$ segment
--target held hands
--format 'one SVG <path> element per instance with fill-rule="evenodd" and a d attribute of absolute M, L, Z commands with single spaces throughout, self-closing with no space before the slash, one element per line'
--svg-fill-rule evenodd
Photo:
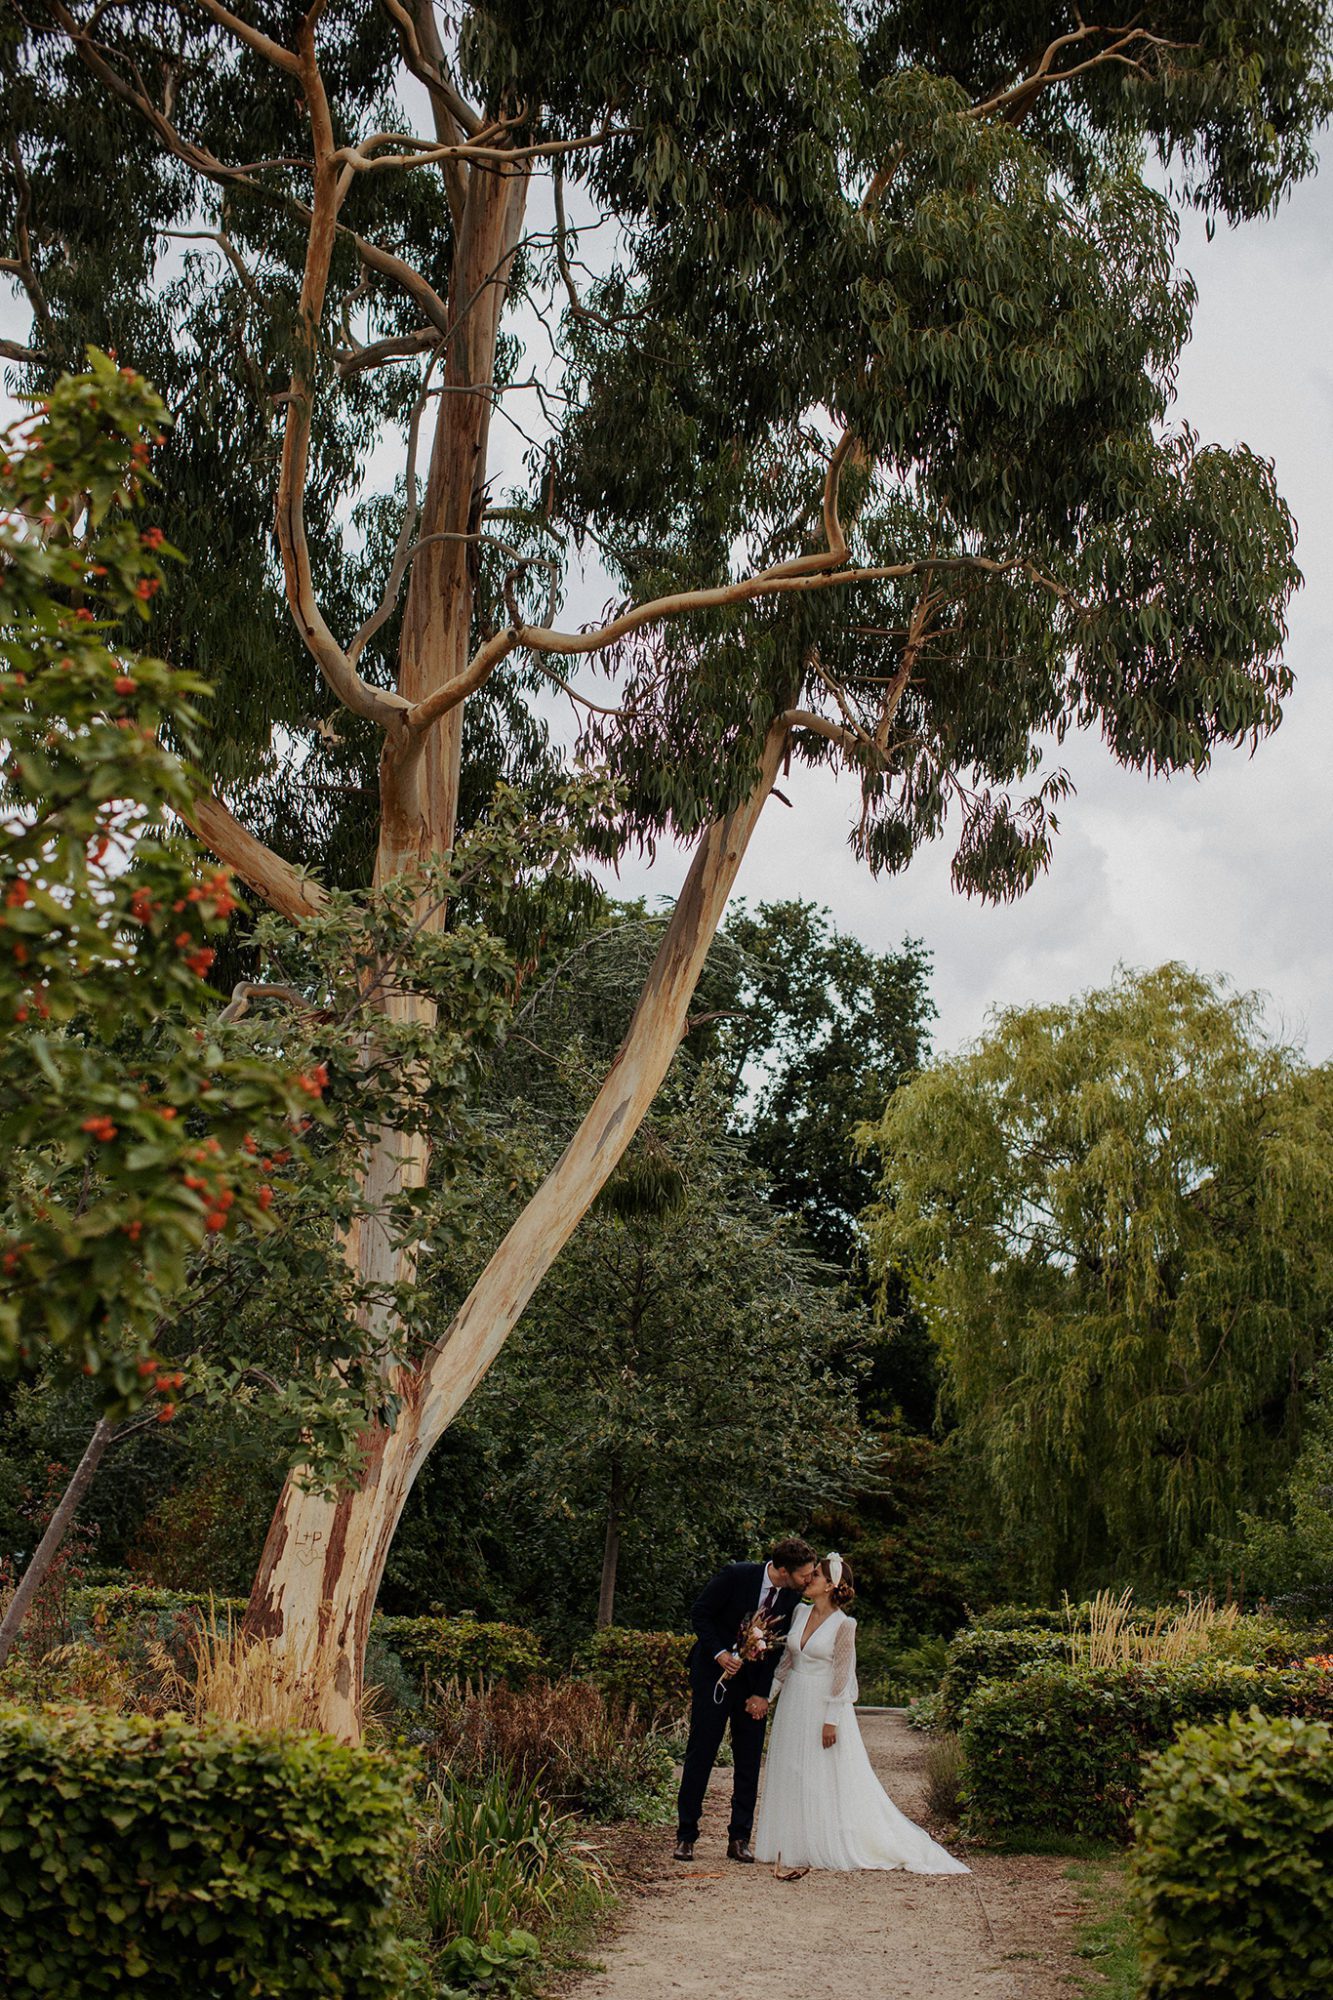
<path fill-rule="evenodd" d="M 745 1705 L 746 1713 L 751 1719 L 762 1721 L 766 1717 L 770 1703 L 766 1698 L 756 1695 L 748 1698 Z"/>
<path fill-rule="evenodd" d="M 835 1746 L 837 1741 L 837 1725 L 825 1723 L 822 1729 L 822 1747 L 827 1750 Z"/>

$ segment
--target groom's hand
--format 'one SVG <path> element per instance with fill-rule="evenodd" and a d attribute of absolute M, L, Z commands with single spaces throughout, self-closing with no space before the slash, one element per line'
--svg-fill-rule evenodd
<path fill-rule="evenodd" d="M 739 1671 L 742 1662 L 739 1656 L 730 1652 L 723 1652 L 716 1656 L 719 1665 L 724 1678 L 730 1678 Z"/>
<path fill-rule="evenodd" d="M 758 1696 L 752 1696 L 746 1700 L 745 1706 L 747 1715 L 752 1719 L 761 1721 L 765 1719 L 770 1704 L 766 1698 Z"/>

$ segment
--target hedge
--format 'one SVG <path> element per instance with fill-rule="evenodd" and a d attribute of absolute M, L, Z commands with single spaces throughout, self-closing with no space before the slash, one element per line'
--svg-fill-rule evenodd
<path fill-rule="evenodd" d="M 548 1670 L 536 1634 L 519 1626 L 470 1618 L 376 1616 L 372 1622 L 369 1680 L 390 1680 L 395 1665 L 404 1669 L 409 1681 L 458 1679 L 479 1683 L 499 1681 L 519 1687 Z M 76 1636 L 98 1638 L 132 1662 L 141 1660 L 148 1639 L 179 1648 L 188 1632 L 214 1616 L 220 1626 L 239 1626 L 246 1608 L 245 1600 L 131 1584 L 118 1584 L 81 1589 L 72 1599 L 72 1621 Z M 384 1655 L 386 1651 L 394 1657 L 386 1673 Z"/>
<path fill-rule="evenodd" d="M 1096 1670 L 1036 1664 L 1015 1681 L 981 1686 L 969 1701 L 963 1723 L 965 1826 L 979 1836 L 1050 1833 L 1120 1840 L 1127 1838 L 1142 1783 L 1142 1766 L 1149 1755 L 1169 1745 L 1178 1726 L 1216 1721 L 1253 1706 L 1268 1714 L 1299 1714 L 1315 1719 L 1333 1719 L 1333 1675 L 1314 1669 L 1279 1670 L 1208 1659 L 1179 1666 L 1142 1665 Z"/>
<path fill-rule="evenodd" d="M 395 1654 L 411 1675 L 435 1681 L 458 1680 L 480 1684 L 498 1681 L 520 1688 L 549 1671 L 537 1636 L 524 1627 L 469 1618 L 379 1616 L 372 1623 L 372 1638 Z"/>
<path fill-rule="evenodd" d="M 410 1976 L 410 1958 L 394 1932 L 395 1906 L 405 1879 L 410 1835 L 406 1772 L 383 1758 L 310 1734 L 275 1734 L 226 1723 L 116 1716 L 84 1706 L 33 1711 L 0 1704 L 0 1989 L 12 1998 L 137 1993 L 147 1996 L 338 1996 L 340 2000 L 396 2000 Z"/>
<path fill-rule="evenodd" d="M 983 1682 L 1014 1679 L 1038 1662 L 1071 1666 L 1067 1629 L 1055 1632 L 1035 1620 L 1023 1626 L 999 1628 L 979 1622 L 961 1632 L 950 1644 L 939 1690 L 941 1726 L 960 1727 L 966 1705 Z M 1216 1634 L 1202 1659 L 1281 1669 L 1320 1649 L 1320 1635 L 1287 1627 L 1276 1621 L 1252 1615 L 1238 1622 L 1231 1631 Z M 1074 1632 L 1087 1630 L 1086 1606 L 1073 1612 Z M 1149 1626 L 1155 1613 L 1143 1615 L 1134 1622 L 1141 1628 Z"/>
<path fill-rule="evenodd" d="M 1006 1631 L 1037 1630 L 1055 1633 L 1064 1633 L 1068 1627 L 1063 1609 L 1040 1606 L 1031 1606 L 1008 1603 L 999 1605 L 971 1617 L 968 1631 L 1001 1630 Z"/>
<path fill-rule="evenodd" d="M 1144 2000 L 1225 1993 L 1230 2000 L 1324 2000 L 1333 1987 L 1333 1734 L 1327 1725 L 1294 1718 L 1268 1719 L 1254 1708 L 1247 1719 L 1188 1730 L 1146 1770 L 1130 1880 L 1140 1939 Z"/>
<path fill-rule="evenodd" d="M 1051 1632 L 1035 1628 L 1000 1630 L 971 1628 L 959 1634 L 948 1647 L 945 1669 L 939 1685 L 941 1727 L 958 1728 L 966 1705 L 984 1681 L 1010 1680 L 1036 1663 L 1061 1661 L 1067 1658 L 1064 1640 Z"/>
<path fill-rule="evenodd" d="M 649 1725 L 671 1723 L 687 1710 L 690 1697 L 687 1663 L 695 1641 L 692 1636 L 609 1627 L 596 1631 L 586 1651 L 587 1672 L 608 1699 L 626 1706 L 633 1705 L 641 1719 Z"/>

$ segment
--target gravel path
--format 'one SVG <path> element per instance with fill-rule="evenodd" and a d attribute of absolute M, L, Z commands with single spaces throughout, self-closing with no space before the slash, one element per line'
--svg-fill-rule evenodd
<path fill-rule="evenodd" d="M 568 2000 L 734 2000 L 778 1987 L 802 2000 L 1070 2000 L 1099 1983 L 1073 1954 L 1071 1938 L 1081 1907 L 1060 1858 L 973 1853 L 949 1840 L 948 1828 L 930 1827 L 974 1869 L 970 1877 L 923 1877 L 898 1873 L 808 1874 L 797 1882 L 780 1882 L 764 1865 L 742 1866 L 725 1860 L 725 1834 L 731 1772 L 715 1772 L 692 1867 L 670 1862 L 671 1830 L 661 1831 L 661 1854 L 625 1900 L 619 1930 L 604 1944 L 601 1967 L 574 1985 Z M 920 1793 L 924 1740 L 895 1715 L 864 1715 L 861 1727 L 879 1777 L 901 1808 L 919 1822 L 925 1818 Z"/>

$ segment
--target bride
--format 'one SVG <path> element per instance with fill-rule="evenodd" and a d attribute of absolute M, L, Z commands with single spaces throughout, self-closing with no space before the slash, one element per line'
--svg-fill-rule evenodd
<path fill-rule="evenodd" d="M 862 1741 L 856 1717 L 855 1622 L 844 1608 L 854 1597 L 850 1567 L 835 1553 L 819 1562 L 804 1603 L 795 1611 L 772 1689 L 778 1705 L 768 1751 L 763 1792 L 753 1842 L 757 1859 L 824 1870 L 901 1869 L 916 1873 L 958 1874 L 971 1872 L 897 1809 L 879 1784 Z"/>

